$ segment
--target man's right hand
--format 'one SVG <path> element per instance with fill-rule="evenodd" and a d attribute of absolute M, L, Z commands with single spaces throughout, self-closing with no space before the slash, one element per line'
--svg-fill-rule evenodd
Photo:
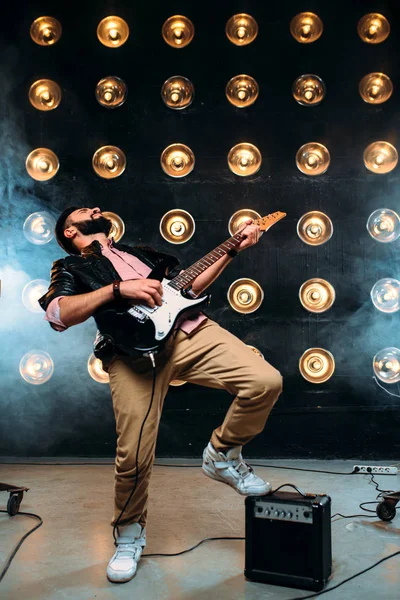
<path fill-rule="evenodd" d="M 144 303 L 153 308 L 157 305 L 162 306 L 162 298 L 163 290 L 160 281 L 152 279 L 135 279 L 133 280 L 128 280 L 120 282 L 120 291 L 122 298 L 133 301 L 136 304 Z"/>

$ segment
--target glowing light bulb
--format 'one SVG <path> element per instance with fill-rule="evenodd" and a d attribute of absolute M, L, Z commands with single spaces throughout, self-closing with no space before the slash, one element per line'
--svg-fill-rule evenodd
<path fill-rule="evenodd" d="M 22 294 L 22 301 L 26 309 L 31 312 L 38 313 L 42 313 L 42 310 L 38 302 L 39 298 L 41 298 L 47 291 L 49 286 L 49 282 L 45 280 L 40 279 L 36 279 L 31 281 L 27 283 L 23 289 Z"/>
<path fill-rule="evenodd" d="M 90 376 L 96 381 L 100 383 L 109 383 L 109 377 L 108 372 L 104 371 L 102 362 L 100 359 L 96 358 L 94 354 L 91 354 L 88 360 L 87 366 Z"/>
<path fill-rule="evenodd" d="M 184 234 L 185 228 L 184 223 L 177 221 L 175 222 L 173 222 L 171 226 L 172 233 L 175 235 L 181 235 L 183 232 Z"/>
<path fill-rule="evenodd" d="M 379 310 L 386 313 L 392 313 L 398 311 L 400 308 L 400 281 L 394 279 L 386 278 L 380 280 L 374 284 L 370 293 L 373 304 Z"/>
<path fill-rule="evenodd" d="M 21 377 L 28 383 L 34 385 L 39 385 L 45 383 L 52 377 L 54 370 L 54 365 L 50 356 L 47 352 L 40 350 L 32 350 L 24 355 L 21 359 L 19 367 Z"/>
<path fill-rule="evenodd" d="M 366 225 L 368 233 L 378 242 L 389 243 L 395 241 L 400 235 L 400 218 L 396 212 L 390 209 L 378 209 L 372 213 L 369 217 Z"/>
<path fill-rule="evenodd" d="M 395 347 L 388 347 L 379 351 L 373 358 L 373 369 L 376 376 L 382 381 L 389 384 L 400 382 L 400 350 Z"/>
<path fill-rule="evenodd" d="M 42 245 L 48 243 L 53 239 L 54 235 L 55 220 L 48 212 L 35 212 L 28 216 L 23 225 L 23 232 L 28 241 L 37 245 Z"/>

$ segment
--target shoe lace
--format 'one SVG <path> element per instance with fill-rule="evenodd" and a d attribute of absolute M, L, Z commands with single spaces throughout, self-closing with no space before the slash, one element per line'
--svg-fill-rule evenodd
<path fill-rule="evenodd" d="M 141 555 L 143 549 L 142 546 L 136 543 L 118 543 L 116 551 L 116 558 L 132 558 L 132 553 L 135 561 L 138 561 Z"/>

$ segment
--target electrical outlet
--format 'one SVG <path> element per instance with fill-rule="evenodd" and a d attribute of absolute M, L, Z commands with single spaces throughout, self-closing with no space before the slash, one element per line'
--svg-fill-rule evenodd
<path fill-rule="evenodd" d="M 389 466 L 383 466 L 361 465 L 356 465 L 352 468 L 354 473 L 367 474 L 391 475 L 397 475 L 398 471 L 397 467 Z"/>

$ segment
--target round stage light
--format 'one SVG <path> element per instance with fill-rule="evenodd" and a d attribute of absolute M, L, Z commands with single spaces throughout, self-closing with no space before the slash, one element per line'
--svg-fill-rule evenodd
<path fill-rule="evenodd" d="M 193 235 L 195 231 L 195 222 L 191 214 L 184 210 L 180 209 L 174 209 L 167 212 L 161 219 L 159 228 L 162 236 L 165 240 L 173 244 L 181 244 L 187 242 Z"/>
<path fill-rule="evenodd" d="M 364 76 L 360 82 L 359 87 L 359 92 L 362 98 L 366 103 L 375 104 L 380 104 L 386 102 L 391 97 L 393 90 L 393 85 L 389 77 L 383 73 L 373 72 Z"/>
<path fill-rule="evenodd" d="M 176 379 L 170 381 L 169 385 L 173 387 L 178 387 L 183 385 L 187 383 L 187 382 L 182 380 Z"/>
<path fill-rule="evenodd" d="M 256 355 L 263 359 L 264 359 L 264 355 L 255 347 L 251 345 L 247 345 L 247 347 L 251 349 Z"/>
<path fill-rule="evenodd" d="M 127 87 L 125 82 L 121 78 L 114 76 L 109 76 L 100 80 L 96 86 L 95 95 L 98 102 L 104 107 L 112 109 L 119 107 L 124 103 L 127 97 Z"/>
<path fill-rule="evenodd" d="M 261 153 L 257 147 L 249 143 L 240 143 L 230 149 L 227 159 L 230 170 L 235 174 L 243 177 L 253 175 L 260 169 L 262 161 Z"/>
<path fill-rule="evenodd" d="M 123 236 L 125 232 L 125 225 L 123 221 L 120 216 L 113 212 L 105 211 L 101 214 L 112 222 L 112 227 L 108 236 L 109 239 L 114 239 L 115 243 L 119 242 Z"/>
<path fill-rule="evenodd" d="M 333 355 L 327 350 L 320 348 L 310 348 L 304 352 L 299 361 L 299 369 L 302 376 L 308 381 L 314 384 L 320 384 L 325 382 L 333 375 L 335 368 L 335 363 Z"/>
<path fill-rule="evenodd" d="M 93 168 L 98 175 L 103 178 L 108 179 L 116 178 L 122 174 L 126 167 L 126 157 L 122 150 L 115 146 L 103 146 L 96 151 L 93 156 L 92 163 Z"/>
<path fill-rule="evenodd" d="M 259 94 L 259 87 L 255 79 L 248 75 L 242 74 L 230 79 L 226 86 L 225 91 L 228 101 L 237 108 L 244 108 L 254 104 Z"/>
<path fill-rule="evenodd" d="M 55 17 L 44 16 L 36 19 L 32 24 L 30 28 L 30 36 L 35 43 L 42 46 L 49 46 L 54 44 L 61 38 L 62 28 L 60 23 Z"/>
<path fill-rule="evenodd" d="M 293 96 L 298 103 L 305 106 L 315 106 L 321 103 L 326 94 L 326 88 L 322 79 L 316 75 L 312 74 L 305 74 L 297 78 L 293 84 L 292 89 Z"/>
<path fill-rule="evenodd" d="M 34 385 L 38 385 L 46 383 L 52 376 L 54 371 L 54 365 L 50 356 L 47 352 L 40 350 L 31 350 L 22 357 L 20 361 L 19 370 L 22 378 L 28 383 Z"/>
<path fill-rule="evenodd" d="M 372 44 L 377 44 L 386 40 L 390 33 L 390 25 L 387 19 L 382 15 L 378 13 L 368 13 L 362 17 L 358 23 L 357 30 L 362 41 Z"/>
<path fill-rule="evenodd" d="M 329 309 L 333 304 L 335 300 L 335 291 L 332 285 L 324 279 L 314 278 L 303 283 L 299 291 L 299 299 L 304 308 L 309 311 L 315 313 L 322 313 Z"/>
<path fill-rule="evenodd" d="M 109 382 L 109 377 L 108 373 L 104 371 L 103 367 L 102 362 L 98 357 L 97 359 L 93 353 L 89 357 L 87 365 L 88 371 L 91 377 L 97 382 L 105 384 Z"/>
<path fill-rule="evenodd" d="M 28 241 L 36 245 L 43 245 L 48 243 L 54 238 L 55 219 L 48 213 L 44 211 L 36 212 L 28 216 L 23 225 L 23 233 Z"/>
<path fill-rule="evenodd" d="M 241 229 L 248 219 L 256 220 L 257 219 L 261 219 L 261 215 L 257 212 L 251 209 L 240 209 L 234 213 L 231 217 L 229 221 L 228 227 L 230 235 L 233 236 L 236 234 L 239 229 Z"/>
<path fill-rule="evenodd" d="M 260 306 L 264 297 L 264 293 L 260 285 L 254 280 L 247 278 L 241 278 L 233 282 L 228 289 L 227 296 L 229 303 L 234 310 L 243 314 L 248 314 L 257 310 Z"/>
<path fill-rule="evenodd" d="M 389 384 L 398 383 L 400 380 L 400 349 L 393 347 L 388 347 L 377 352 L 373 359 L 373 369 L 376 376 L 385 383 Z"/>
<path fill-rule="evenodd" d="M 162 35 L 165 42 L 173 48 L 182 48 L 188 45 L 193 40 L 194 34 L 194 26 L 190 19 L 181 15 L 174 15 L 165 21 L 162 27 Z"/>
<path fill-rule="evenodd" d="M 240 13 L 232 16 L 228 21 L 226 25 L 225 31 L 228 38 L 234 45 L 241 46 L 248 45 L 254 41 L 258 34 L 258 26 L 256 20 L 251 16 L 245 13 Z"/>
<path fill-rule="evenodd" d="M 398 160 L 398 154 L 396 148 L 390 143 L 384 141 L 372 142 L 365 150 L 363 158 L 364 158 L 364 163 L 367 169 L 374 173 L 381 174 L 385 174 L 391 171 L 396 167 Z"/>
<path fill-rule="evenodd" d="M 180 76 L 173 76 L 166 80 L 163 85 L 161 91 L 161 96 L 165 105 L 170 108 L 176 110 L 181 110 L 191 105 L 194 97 L 194 86 L 187 78 Z"/>
<path fill-rule="evenodd" d="M 296 165 L 301 172 L 309 176 L 315 176 L 320 175 L 326 172 L 330 163 L 330 155 L 328 149 L 322 144 L 315 142 L 307 143 L 300 147 L 296 155 Z"/>
<path fill-rule="evenodd" d="M 292 20 L 290 24 L 290 31 L 293 37 L 300 43 L 311 43 L 319 39 L 323 31 L 323 24 L 320 18 L 315 14 L 311 12 L 303 12 L 296 15 Z"/>
<path fill-rule="evenodd" d="M 297 223 L 297 233 L 301 240 L 307 244 L 316 246 L 325 243 L 332 237 L 333 231 L 333 224 L 329 217 L 325 214 L 319 211 L 310 211 L 302 216 Z"/>
<path fill-rule="evenodd" d="M 31 312 L 38 313 L 43 313 L 42 309 L 37 301 L 48 291 L 49 286 L 49 282 L 45 280 L 40 279 L 36 279 L 29 282 L 24 286 L 22 293 L 22 301 L 26 309 Z"/>
<path fill-rule="evenodd" d="M 194 154 L 188 146 L 180 143 L 174 143 L 165 148 L 161 155 L 160 161 L 163 171 L 168 175 L 175 178 L 185 177 L 193 170 L 195 163 L 195 159 Z"/>
<path fill-rule="evenodd" d="M 59 106 L 62 95 L 60 86 L 54 81 L 47 79 L 41 79 L 36 81 L 31 85 L 28 96 L 30 102 L 35 109 L 42 111 L 48 111 L 53 110 Z"/>
<path fill-rule="evenodd" d="M 55 176 L 59 168 L 59 162 L 55 153 L 49 149 L 45 148 L 37 148 L 29 154 L 26 160 L 26 169 L 29 175 L 34 179 L 38 181 L 45 181 L 50 179 Z"/>
<path fill-rule="evenodd" d="M 129 36 L 129 27 L 125 20 L 117 16 L 108 16 L 100 22 L 97 28 L 97 36 L 100 42 L 106 47 L 113 48 L 121 47 L 127 40 Z"/>
<path fill-rule="evenodd" d="M 384 243 L 389 243 L 398 239 L 400 235 L 400 217 L 396 212 L 390 209 L 378 209 L 369 216 L 367 223 L 367 230 L 369 233 L 376 241 Z"/>
<path fill-rule="evenodd" d="M 383 278 L 376 282 L 372 288 L 370 293 L 371 299 L 375 307 L 382 312 L 391 313 L 398 311 L 400 308 L 400 281 L 392 278 Z"/>

